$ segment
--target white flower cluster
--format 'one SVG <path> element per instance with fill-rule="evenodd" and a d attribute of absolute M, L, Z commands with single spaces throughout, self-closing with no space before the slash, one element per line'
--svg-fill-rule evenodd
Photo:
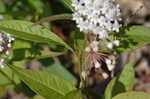
<path fill-rule="evenodd" d="M 92 50 L 96 52 L 98 51 L 99 47 L 98 46 L 99 42 L 94 40 L 94 41 L 91 42 L 88 47 L 85 48 L 85 51 L 88 52 L 92 51 Z"/>
<path fill-rule="evenodd" d="M 90 33 L 95 35 L 92 41 L 90 41 L 90 43 L 85 49 L 86 52 L 88 52 L 87 58 L 90 63 L 88 69 L 91 69 L 93 66 L 96 70 L 97 69 L 101 68 L 103 62 L 105 62 L 109 71 L 113 71 L 115 67 L 115 56 L 110 57 L 106 54 L 98 52 L 99 48 L 100 48 L 99 45 L 100 40 L 104 40 L 108 39 L 109 34 L 107 34 L 111 31 L 119 32 L 119 28 L 122 26 L 119 23 L 120 19 L 121 21 L 120 14 L 119 4 L 118 6 L 115 2 L 115 0 L 72 0 L 72 5 L 75 9 L 75 11 L 73 14 L 73 19 L 76 23 L 81 32 Z M 114 49 L 112 48 L 117 47 L 120 45 L 120 41 L 119 40 L 115 40 L 113 41 L 108 43 L 107 46 L 110 49 Z M 107 73 L 103 73 L 103 77 L 106 78 L 108 77 Z M 83 75 L 85 79 L 85 72 L 87 71 L 83 71 Z"/>
<path fill-rule="evenodd" d="M 75 9 L 76 11 L 73 15 L 73 20 L 75 20 L 77 24 L 77 26 L 80 30 L 84 32 L 87 31 L 94 33 L 96 35 L 98 35 L 101 40 L 106 39 L 108 36 L 108 31 L 114 31 L 118 32 L 121 25 L 120 25 L 118 21 L 121 20 L 119 16 L 120 16 L 120 12 L 119 5 L 117 5 L 115 4 L 115 0 L 72 0 L 72 5 Z"/>
<path fill-rule="evenodd" d="M 120 44 L 120 41 L 119 40 L 115 40 L 111 42 L 110 41 L 107 45 L 107 48 L 112 49 L 113 49 L 115 45 L 117 48 Z"/>
<path fill-rule="evenodd" d="M 11 42 L 15 39 L 11 36 L 9 36 L 11 35 L 3 32 L 0 32 L 0 54 L 3 55 L 10 57 L 8 56 L 10 51 L 11 46 Z M 5 59 L 1 57 L 0 58 L 0 66 L 1 68 L 4 67 L 4 61 Z"/>

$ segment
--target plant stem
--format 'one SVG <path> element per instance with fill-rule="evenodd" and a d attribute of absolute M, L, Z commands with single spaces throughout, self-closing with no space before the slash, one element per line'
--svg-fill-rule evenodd
<path fill-rule="evenodd" d="M 71 20 L 72 19 L 72 15 L 70 14 L 58 14 L 60 15 L 55 15 L 46 17 L 40 20 L 32 25 L 33 26 L 44 23 L 45 22 L 47 22 L 59 20 Z"/>

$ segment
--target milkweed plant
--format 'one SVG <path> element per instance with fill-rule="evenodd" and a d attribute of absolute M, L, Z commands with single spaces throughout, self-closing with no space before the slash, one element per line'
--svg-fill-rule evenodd
<path fill-rule="evenodd" d="M 124 20 L 120 17 L 122 17 L 121 11 L 119 5 L 115 0 L 57 0 L 64 8 L 57 7 L 58 11 L 51 7 L 49 12 L 56 11 L 57 14 L 50 14 L 50 17 L 43 18 L 45 11 L 44 6 L 47 7 L 46 1 L 39 0 L 35 1 L 27 0 L 28 5 L 26 9 L 22 9 L 26 14 L 21 16 L 7 17 L 10 16 L 3 13 L 7 10 L 13 10 L 14 7 L 6 8 L 0 16 L 0 78 L 2 82 L 0 80 L 0 89 L 7 83 L 11 83 L 12 88 L 17 88 L 18 85 L 23 83 L 35 93 L 34 96 L 41 96 L 45 99 L 138 99 L 150 99 L 150 95 L 146 93 L 142 92 L 137 92 L 133 90 L 134 82 L 134 70 L 135 58 L 136 56 L 133 52 L 130 56 L 129 62 L 125 64 L 120 70 L 116 69 L 122 66 L 118 67 L 117 63 L 119 54 L 139 48 L 149 43 L 150 41 L 150 28 L 138 25 L 124 25 Z M 72 35 L 67 37 L 67 40 L 58 34 L 54 33 L 56 31 L 51 27 L 56 23 L 60 23 L 66 26 L 67 32 Z M 27 64 L 36 59 L 44 69 L 40 70 L 29 69 L 25 69 Z M 30 13 L 30 16 L 26 18 L 23 17 L 28 13 Z M 70 25 L 74 26 L 70 30 Z M 21 9 L 19 7 L 14 10 Z M 11 87 L 6 86 L 5 88 L 9 88 Z M 29 9 L 35 9 L 32 11 Z M 35 64 L 35 68 L 38 68 Z M 60 13 L 61 11 L 65 13 Z M 67 21 L 69 23 L 64 23 Z"/>

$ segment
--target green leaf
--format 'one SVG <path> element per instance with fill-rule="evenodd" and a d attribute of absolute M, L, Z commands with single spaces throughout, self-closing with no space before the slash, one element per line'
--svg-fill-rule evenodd
<path fill-rule="evenodd" d="M 60 1 L 63 5 L 64 3 L 64 7 L 65 6 L 71 10 L 73 13 L 75 10 L 72 6 L 72 1 L 70 0 L 57 0 Z"/>
<path fill-rule="evenodd" d="M 31 57 L 31 52 L 29 50 L 25 49 L 15 49 L 13 52 L 13 56 L 12 60 L 15 61 L 20 61 L 25 59 L 26 58 Z"/>
<path fill-rule="evenodd" d="M 15 61 L 17 61 L 25 59 L 26 57 L 30 57 L 31 56 L 31 52 L 30 54 L 29 49 L 33 48 L 32 47 L 32 42 L 31 42 L 24 40 L 19 39 L 15 39 L 15 41 L 14 41 L 12 46 L 13 52 L 13 56 L 12 60 Z"/>
<path fill-rule="evenodd" d="M 60 64 L 58 63 L 54 63 L 54 64 L 48 67 L 48 71 L 49 71 L 58 75 L 66 80 L 70 81 L 72 84 L 76 85 L 77 83 L 77 81 L 75 77 L 68 71 Z M 60 73 L 60 71 L 61 71 L 61 72 Z"/>
<path fill-rule="evenodd" d="M 53 33 L 47 29 L 39 25 L 33 26 L 32 27 L 33 23 L 32 22 L 17 20 L 9 20 L 7 21 L 1 21 L 0 24 L 0 30 L 3 31 L 4 31 L 15 36 L 16 37 L 21 39 L 28 40 L 40 43 L 54 43 L 65 46 L 66 47 L 69 49 L 71 49 L 63 40 Z"/>
<path fill-rule="evenodd" d="M 4 13 L 6 10 L 6 8 L 3 0 L 0 0 L 0 13 Z"/>
<path fill-rule="evenodd" d="M 12 64 L 19 67 L 25 66 L 25 64 L 26 64 L 28 60 L 23 60 L 19 61 L 12 61 Z"/>
<path fill-rule="evenodd" d="M 123 41 L 126 41 L 124 42 L 120 42 L 125 44 L 122 45 L 122 48 L 118 48 L 116 49 L 120 52 L 132 50 L 143 46 L 150 43 L 150 29 L 149 27 L 139 26 L 131 26 L 127 27 L 123 29 L 119 32 L 122 32 L 119 34 L 121 38 L 122 36 L 123 38 L 122 37 Z M 125 43 L 127 42 L 131 44 L 129 44 Z M 124 33 L 124 36 L 123 35 Z"/>
<path fill-rule="evenodd" d="M 15 71 L 15 72 L 25 84 L 26 84 L 34 91 L 40 95 L 41 95 L 48 99 L 55 99 L 57 96 L 57 99 L 60 99 L 70 92 L 74 90 L 76 90 L 76 88 L 71 84 L 65 80 L 58 76 L 52 73 L 48 72 L 41 71 L 25 70 L 18 68 L 14 66 L 10 66 L 11 69 Z"/>
<path fill-rule="evenodd" d="M 32 43 L 25 40 L 16 39 L 15 41 L 14 39 L 13 46 L 12 44 L 13 49 L 21 49 L 28 48 L 32 48 Z"/>
<path fill-rule="evenodd" d="M 3 88 L 10 88 L 10 89 L 14 88 L 15 85 L 20 83 L 20 81 L 18 77 L 16 76 L 18 75 L 14 75 L 14 72 L 7 66 L 3 67 L 5 68 L 0 69 L 0 87 Z"/>
<path fill-rule="evenodd" d="M 39 95 L 37 95 L 32 98 L 33 99 L 45 99 L 45 98 Z"/>
<path fill-rule="evenodd" d="M 118 94 L 123 92 L 130 91 L 133 89 L 134 81 L 134 71 L 133 66 L 135 62 L 135 58 L 131 57 L 132 58 L 130 62 L 127 64 L 125 66 L 119 75 L 118 75 L 111 80 L 106 89 L 105 94 L 105 99 L 113 99 L 111 98 Z"/>
<path fill-rule="evenodd" d="M 142 92 L 136 92 L 132 91 L 134 92 L 129 92 L 123 93 L 118 95 L 111 99 L 150 99 L 150 94 Z"/>
<path fill-rule="evenodd" d="M 63 55 L 65 52 L 59 52 L 45 51 L 39 49 L 41 48 L 36 47 L 33 43 L 25 40 L 16 39 L 13 43 L 12 48 L 13 46 L 13 61 L 16 61 L 26 59 L 41 59 L 51 57 Z"/>
<path fill-rule="evenodd" d="M 4 88 L 0 87 L 0 97 L 4 95 Z"/>
<path fill-rule="evenodd" d="M 6 66 L 5 68 L 1 69 L 0 70 L 0 77 L 1 81 L 0 82 L 0 86 L 5 84 L 9 84 L 8 83 L 13 85 L 15 83 L 20 83 L 20 82 L 15 74 L 15 77 L 14 74 L 12 70 L 8 67 Z"/>
<path fill-rule="evenodd" d="M 64 97 L 61 99 L 83 99 L 82 96 L 81 91 L 77 90 L 75 91 L 73 91 L 69 93 Z"/>
<path fill-rule="evenodd" d="M 58 52 L 46 51 L 40 51 L 41 54 L 36 56 L 36 57 L 33 58 L 37 59 L 41 59 L 51 57 L 59 56 L 64 54 L 64 52 Z"/>
<path fill-rule="evenodd" d="M 35 9 L 37 13 L 43 13 L 43 9 L 44 5 L 41 0 L 27 0 L 30 5 Z"/>

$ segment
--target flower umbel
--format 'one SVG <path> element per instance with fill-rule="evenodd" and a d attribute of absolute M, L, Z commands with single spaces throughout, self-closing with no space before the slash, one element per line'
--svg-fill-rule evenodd
<path fill-rule="evenodd" d="M 11 35 L 3 32 L 0 32 L 0 56 L 1 54 L 0 61 L 0 67 L 3 68 L 5 64 L 5 59 L 8 58 L 9 58 L 10 54 L 9 56 L 11 45 L 11 44 L 14 39 Z"/>
<path fill-rule="evenodd" d="M 72 5 L 75 9 L 76 11 L 73 15 L 73 20 L 75 20 L 77 24 L 77 26 L 80 30 L 81 31 L 85 32 L 87 31 L 92 33 L 96 35 L 98 35 L 99 39 L 106 39 L 108 36 L 108 32 L 110 31 L 114 31 L 118 32 L 121 25 L 119 24 L 118 20 L 120 20 L 120 12 L 119 5 L 115 4 L 115 1 L 113 0 L 72 0 Z"/>

